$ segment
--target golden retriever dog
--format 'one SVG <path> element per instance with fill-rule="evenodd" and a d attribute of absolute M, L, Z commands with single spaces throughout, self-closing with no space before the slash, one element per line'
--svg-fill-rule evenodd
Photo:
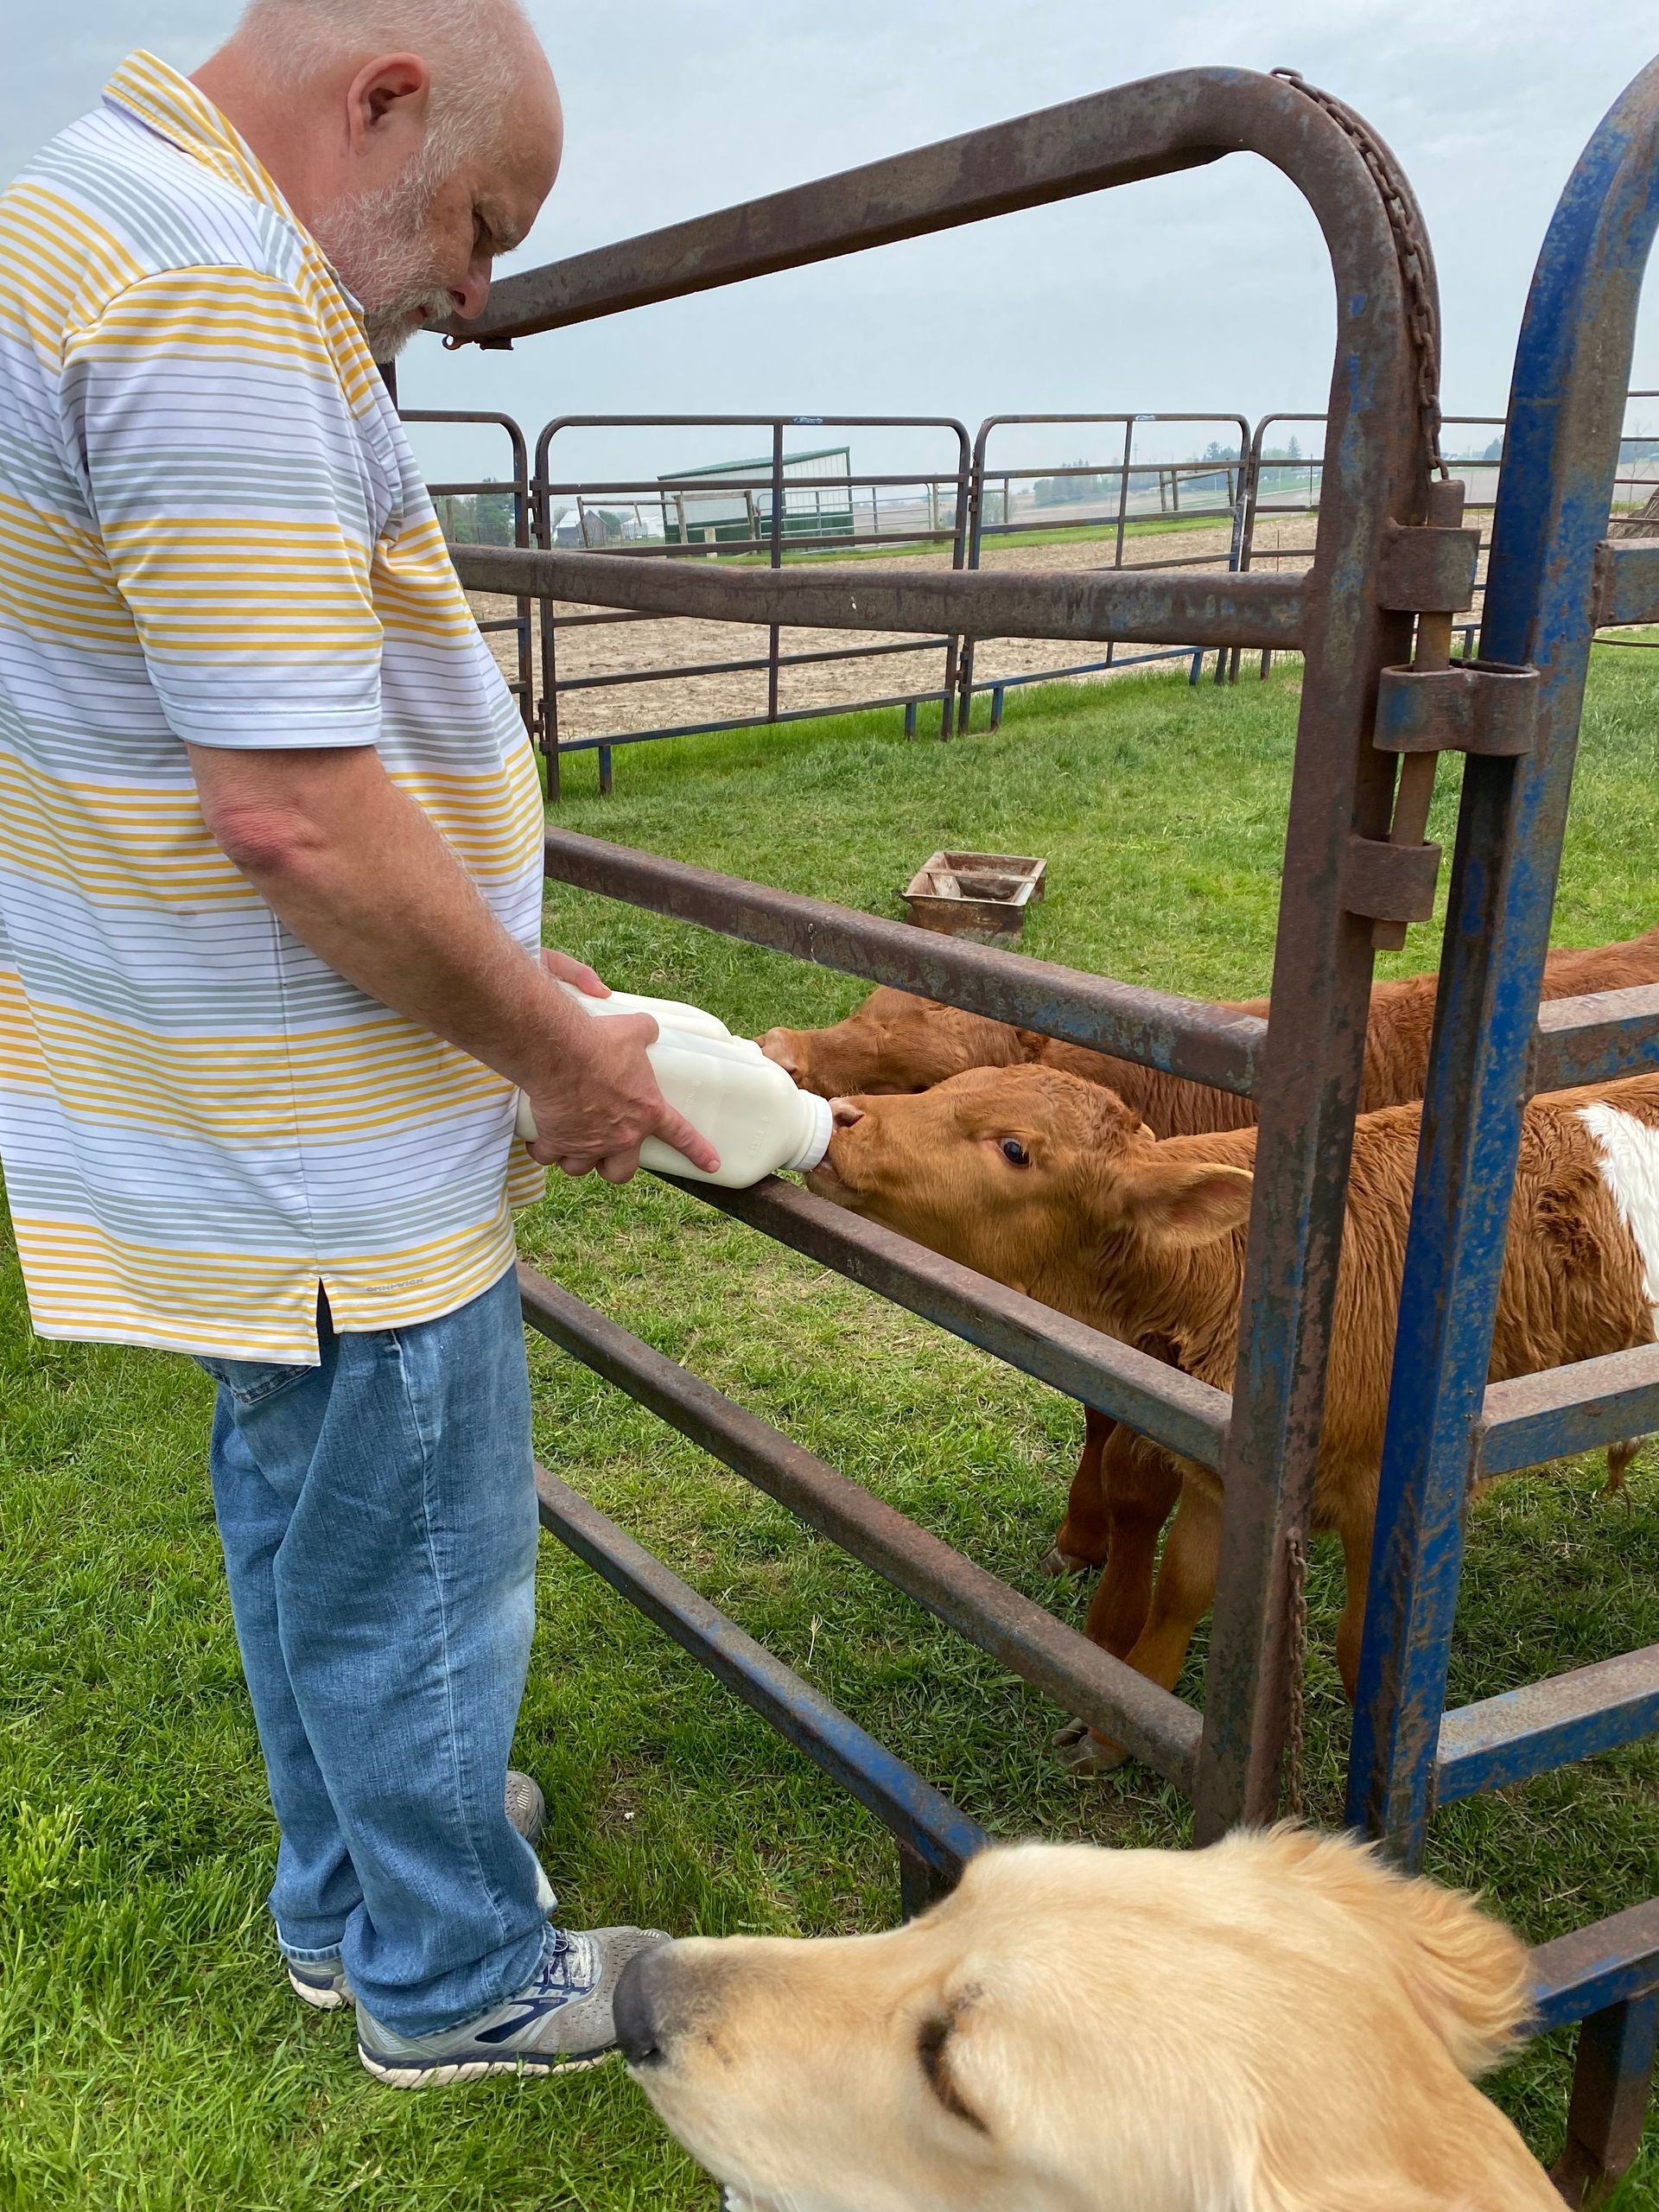
<path fill-rule="evenodd" d="M 1528 1955 L 1518 1940 L 1463 1896 L 1394 1872 L 1353 1841 L 1286 1827 L 1236 1834 L 1202 1852 L 1117 1851 L 1035 1844 L 995 1848 L 970 1864 L 957 1892 L 906 1926 L 881 1935 L 804 1941 L 737 1938 L 675 1942 L 632 1962 L 615 1996 L 618 2031 L 630 2070 L 673 2134 L 721 2181 L 741 2212 L 1560 2212 L 1560 2200 L 1509 2121 L 1470 2082 L 1510 2049 L 1528 2013 Z"/>

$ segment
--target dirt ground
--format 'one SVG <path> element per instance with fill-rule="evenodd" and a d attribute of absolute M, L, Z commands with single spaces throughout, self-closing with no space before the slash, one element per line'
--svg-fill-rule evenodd
<path fill-rule="evenodd" d="M 767 629 L 685 619 L 621 615 L 565 627 L 564 617 L 591 615 L 594 610 L 557 605 L 556 667 L 560 682 L 691 664 L 766 659 Z M 756 671 L 672 678 L 621 686 L 560 692 L 559 733 L 565 741 L 765 715 L 767 683 L 765 668 Z M 785 709 L 858 704 L 942 684 L 945 654 L 938 646 L 914 645 L 880 658 L 782 670 L 779 703 Z M 976 649 L 976 680 L 1037 672 L 1097 658 L 1099 649 L 1039 639 L 982 639 Z M 1224 526 L 1130 537 L 1125 561 L 1139 567 L 1172 563 L 1225 566 L 1231 533 Z M 1108 541 L 1033 544 L 1004 540 L 988 545 L 982 565 L 1039 573 L 1100 566 Z M 1257 526 L 1255 567 L 1305 564 L 1313 541 L 1314 517 L 1263 519 Z M 852 645 L 906 645 L 892 634 L 795 629 L 782 632 L 782 653 L 830 651 Z M 472 604 L 482 621 L 512 617 L 512 601 L 475 593 Z M 518 673 L 516 639 L 510 632 L 495 632 L 489 643 L 509 676 Z M 882 561 L 882 566 L 932 566 L 947 556 L 931 552 Z M 532 615 L 532 634 L 539 659 L 539 625 Z"/>

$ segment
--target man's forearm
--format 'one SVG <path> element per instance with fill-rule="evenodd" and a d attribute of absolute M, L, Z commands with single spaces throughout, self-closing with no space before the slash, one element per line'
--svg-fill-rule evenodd
<path fill-rule="evenodd" d="M 331 967 L 376 999 L 516 1082 L 531 1087 L 547 1077 L 550 1057 L 566 1040 L 579 1042 L 585 1019 L 537 962 L 496 918 L 433 823 L 389 779 L 372 750 L 353 748 L 337 753 L 231 754 L 190 747 L 208 825 L 234 862 L 294 934 Z"/>

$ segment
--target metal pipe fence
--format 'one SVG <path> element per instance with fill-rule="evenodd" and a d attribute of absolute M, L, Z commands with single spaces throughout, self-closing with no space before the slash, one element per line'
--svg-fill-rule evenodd
<path fill-rule="evenodd" d="M 490 340 L 543 329 L 910 235 L 1215 159 L 1224 145 L 1256 153 L 1289 174 L 1310 201 L 1332 256 L 1340 311 L 1331 405 L 1347 461 L 1320 503 L 1321 579 L 1127 569 L 1041 575 L 871 568 L 742 569 L 729 563 L 586 552 L 456 549 L 464 582 L 617 609 L 920 634 L 1028 636 L 1218 648 L 1236 643 L 1297 646 L 1306 657 L 1273 991 L 1300 1011 L 1294 1031 L 925 932 L 554 830 L 547 840 L 550 874 L 661 912 L 1250 1093 L 1262 1109 L 1244 1346 L 1231 1399 L 893 1238 L 880 1241 L 812 1198 L 766 1186 L 742 1201 L 757 1222 L 1028 1370 L 1054 1377 L 1104 1411 L 1219 1463 L 1229 1497 L 1228 1563 L 1192 1779 L 1204 1834 L 1273 1805 L 1287 1709 L 1287 1543 L 1306 1523 L 1351 1130 L 1369 1003 L 1370 917 L 1419 899 L 1425 873 L 1420 853 L 1388 844 L 1392 766 L 1370 743 L 1370 703 L 1383 666 L 1406 657 L 1414 606 L 1456 607 L 1466 598 L 1471 547 L 1452 534 L 1421 530 L 1426 486 L 1401 258 L 1385 207 L 1352 137 L 1301 90 L 1244 71 L 1178 72 L 588 256 L 502 283 L 484 323 Z M 1192 1710 L 1113 1664 L 1109 1726 L 1133 1729 L 1148 1700 L 1170 1739 L 1191 1740 Z"/>
<path fill-rule="evenodd" d="M 1546 242 L 1522 340 L 1491 552 L 1483 659 L 1448 668 L 1434 639 L 1474 607 L 1478 539 L 1431 482 L 1417 332 L 1435 327 L 1433 264 L 1414 200 L 1356 116 L 1299 86 L 1238 70 L 1180 70 L 508 279 L 473 335 L 492 344 L 1246 151 L 1274 162 L 1309 200 L 1332 261 L 1338 320 L 1311 566 L 1287 575 L 1239 562 L 1225 578 L 1171 569 L 1028 573 L 804 569 L 766 568 L 580 550 L 456 549 L 467 586 L 626 612 L 940 637 L 1033 637 L 1304 656 L 1270 998 L 1294 1017 L 1262 1023 L 556 830 L 546 836 L 549 875 L 651 911 L 1251 1096 L 1260 1112 L 1236 1367 L 1227 1395 L 783 1184 L 698 1197 L 1218 1472 L 1224 1497 L 1220 1573 L 1202 1713 L 1095 1649 L 677 1366 L 532 1277 L 524 1281 L 526 1318 L 931 1611 L 1192 1792 L 1199 1839 L 1276 1810 L 1376 932 L 1431 913 L 1440 855 L 1395 810 L 1400 699 L 1430 689 L 1429 748 L 1469 752 L 1398 1338 L 1353 1751 L 1351 1817 L 1414 1859 L 1439 1781 L 1459 1796 L 1645 1732 L 1659 1703 L 1651 1654 L 1451 1715 L 1443 1707 L 1465 1497 L 1473 1474 L 1659 1427 L 1659 1363 L 1651 1349 L 1504 1385 L 1485 1380 L 1522 1099 L 1543 1082 L 1659 1063 L 1659 993 L 1616 993 L 1539 1013 L 1539 990 L 1590 640 L 1598 626 L 1659 620 L 1659 544 L 1606 541 L 1637 301 L 1659 208 L 1659 64 L 1592 140 Z M 952 1807 L 550 1477 L 542 1485 L 543 1522 L 873 1809 L 897 1840 L 906 1907 L 949 1882 L 979 1835 Z M 1646 1902 L 1534 1954 L 1541 2025 L 1583 2020 L 1563 2185 L 1575 2195 L 1615 2173 L 1634 2149 L 1659 2009 L 1659 1903 Z M 1537 721 L 1484 750 L 1466 700 L 1519 677 Z"/>
<path fill-rule="evenodd" d="M 495 410 L 400 410 L 405 424 L 494 427 L 506 433 L 512 454 L 512 474 L 505 485 L 494 479 L 431 482 L 427 486 L 448 537 L 454 537 L 446 517 L 446 505 L 455 499 L 505 497 L 511 500 L 512 544 L 521 549 L 531 545 L 531 495 L 526 442 L 520 426 L 511 416 Z M 534 734 L 537 726 L 536 677 L 531 601 L 520 595 L 512 618 L 481 620 L 477 626 L 485 635 L 509 633 L 516 639 L 516 673 L 506 679 L 527 727 Z"/>
<path fill-rule="evenodd" d="M 1262 518 L 1310 519 L 1317 516 L 1325 467 L 1324 434 L 1327 417 L 1321 414 L 1287 412 L 1266 415 L 1257 423 L 1250 442 L 1237 565 L 1246 570 L 1288 560 L 1305 565 L 1307 546 L 1263 545 L 1258 537 Z M 1445 416 L 1441 422 L 1442 450 L 1465 488 L 1464 518 L 1479 531 L 1474 597 L 1465 619 L 1453 626 L 1465 657 L 1472 656 L 1478 631 L 1501 458 L 1504 418 L 1477 416 Z M 1268 450 L 1271 433 L 1296 424 L 1319 431 L 1319 454 Z M 1456 447 L 1483 430 L 1497 434 L 1486 442 L 1498 445 L 1499 454 L 1459 454 Z M 1261 654 L 1260 674 L 1263 678 L 1271 671 L 1271 650 Z M 1293 426 L 1289 442 L 1300 444 Z M 1236 675 L 1238 655 L 1234 653 L 1232 673 Z"/>
<path fill-rule="evenodd" d="M 1010 542 L 1064 525 L 1068 517 L 1078 525 L 1098 521 L 1110 534 L 1110 569 L 1214 567 L 1215 554 L 1139 563 L 1127 557 L 1132 529 L 1156 519 L 1179 522 L 1183 517 L 1181 486 L 1187 483 L 1186 521 L 1210 515 L 1227 523 L 1230 542 L 1219 565 L 1236 570 L 1244 477 L 1250 445 L 1248 421 L 1241 414 L 1137 412 L 1094 415 L 1009 414 L 990 416 L 981 425 L 974 447 L 968 566 L 981 568 L 987 537 Z M 1115 669 L 1186 657 L 1179 647 L 1138 647 L 1124 657 L 1110 640 L 1102 658 L 976 681 L 976 648 L 988 639 L 970 636 L 964 642 L 961 664 L 959 728 L 969 730 L 976 693 L 990 694 L 992 730 L 1000 728 L 1007 692 L 1024 686 L 1109 672 Z M 1122 430 L 1122 448 L 1106 461 L 1039 467 L 994 465 L 989 445 L 999 430 L 1038 427 Z M 1220 426 L 1237 435 L 1233 460 L 1135 460 L 1135 441 L 1142 424 L 1179 424 Z M 1039 513 L 1036 493 L 1043 484 L 1071 485 L 1085 494 L 1103 487 L 1093 499 L 1055 497 Z M 1190 655 L 1190 679 L 1196 683 L 1201 671 L 1202 653 Z M 1204 493 L 1219 489 L 1222 498 L 1205 504 Z M 1226 655 L 1217 653 L 1217 679 Z M 1030 488 L 1017 495 L 1015 484 Z"/>
<path fill-rule="evenodd" d="M 777 571 L 791 555 L 868 556 L 872 550 L 944 546 L 955 569 L 963 565 L 971 449 L 965 426 L 950 417 L 709 416 L 561 416 L 547 424 L 537 440 L 533 484 L 535 543 L 555 549 L 557 499 L 575 499 L 580 543 L 590 544 L 589 517 L 632 505 L 640 535 L 620 542 L 619 551 L 668 561 L 765 562 Z M 601 792 L 612 789 L 616 747 L 887 707 L 903 707 L 912 731 L 919 705 L 938 703 L 945 737 L 954 713 L 959 642 L 955 635 L 785 652 L 779 622 L 770 621 L 766 654 L 664 663 L 575 675 L 560 673 L 559 633 L 600 629 L 652 617 L 607 608 L 570 615 L 544 596 L 540 602 L 541 696 L 536 728 L 549 763 L 550 795 L 557 799 L 563 754 L 595 751 Z M 556 480 L 550 474 L 555 441 L 571 430 L 748 429 L 768 434 L 771 451 L 765 474 L 687 469 L 653 479 Z M 586 693 L 744 675 L 766 676 L 765 710 L 572 737 L 561 729 L 560 700 Z M 830 511 L 835 527 L 823 529 L 823 479 L 791 478 L 790 433 L 853 429 L 944 433 L 956 442 L 956 467 L 912 475 L 848 469 L 830 483 L 846 487 L 847 507 Z M 915 658 L 929 652 L 943 655 L 939 682 L 830 706 L 785 706 L 781 696 L 784 671 Z M 734 501 L 741 511 L 734 517 L 709 513 Z M 645 515 L 654 506 L 658 520 L 654 539 Z"/>

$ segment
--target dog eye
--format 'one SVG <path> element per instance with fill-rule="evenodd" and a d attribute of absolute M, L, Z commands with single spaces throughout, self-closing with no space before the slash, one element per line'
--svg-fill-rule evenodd
<path fill-rule="evenodd" d="M 1010 1137 L 1001 1141 L 1000 1148 L 1004 1157 L 1012 1164 L 1023 1168 L 1030 1164 L 1030 1157 L 1026 1148 L 1019 1140 Z"/>

